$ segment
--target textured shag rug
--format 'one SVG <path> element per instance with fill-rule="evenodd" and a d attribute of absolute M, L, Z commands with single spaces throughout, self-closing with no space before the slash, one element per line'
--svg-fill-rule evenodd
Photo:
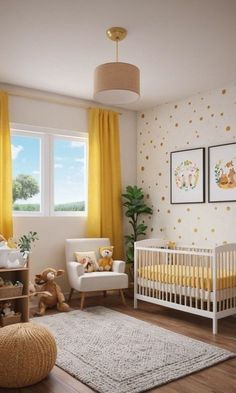
<path fill-rule="evenodd" d="M 55 336 L 58 347 L 58 355 L 56 363 L 62 369 L 100 393 L 136 393 L 145 391 L 213 365 L 234 356 L 234 354 L 222 349 L 178 334 L 115 311 L 100 306 L 89 308 L 83 311 L 78 310 L 33 319 L 31 322 L 46 326 Z"/>

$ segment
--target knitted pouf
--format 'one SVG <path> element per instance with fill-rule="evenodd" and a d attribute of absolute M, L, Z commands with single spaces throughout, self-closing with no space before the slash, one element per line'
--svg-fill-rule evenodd
<path fill-rule="evenodd" d="M 46 328 L 30 323 L 18 323 L 13 325 L 4 327 L 0 329 L 0 387 L 18 388 L 34 384 L 46 377 L 53 367 L 55 363 L 57 352 L 55 340 L 51 333 Z"/>

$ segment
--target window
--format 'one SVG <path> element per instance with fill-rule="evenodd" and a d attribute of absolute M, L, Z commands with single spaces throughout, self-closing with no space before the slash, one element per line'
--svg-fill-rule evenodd
<path fill-rule="evenodd" d="M 83 135 L 77 133 L 61 132 L 57 132 L 50 130 L 46 130 L 39 132 L 38 128 L 19 130 L 14 128 L 12 132 L 13 190 L 13 210 L 16 215 L 85 215 L 86 211 L 87 189 L 87 138 Z"/>

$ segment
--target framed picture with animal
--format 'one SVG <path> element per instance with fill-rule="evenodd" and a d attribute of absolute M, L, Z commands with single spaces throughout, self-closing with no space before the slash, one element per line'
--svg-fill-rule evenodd
<path fill-rule="evenodd" d="M 205 202 L 205 148 L 194 148 L 185 150 L 170 152 L 170 200 L 171 204 L 203 203 Z"/>
<path fill-rule="evenodd" d="M 208 147 L 208 202 L 236 202 L 236 143 L 230 143 Z"/>

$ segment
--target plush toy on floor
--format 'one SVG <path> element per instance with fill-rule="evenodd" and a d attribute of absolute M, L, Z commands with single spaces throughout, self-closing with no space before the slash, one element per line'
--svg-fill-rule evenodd
<path fill-rule="evenodd" d="M 64 274 L 64 270 L 60 270 L 56 271 L 55 269 L 51 268 L 46 268 L 41 274 L 37 274 L 34 280 L 37 287 L 41 291 L 46 292 L 51 294 L 51 296 L 43 295 L 39 300 L 39 306 L 38 304 L 39 310 L 34 314 L 39 316 L 44 315 L 47 308 L 52 308 L 56 306 L 58 311 L 63 311 L 61 312 L 69 311 L 69 305 L 65 303 L 65 298 L 62 292 L 60 287 L 55 283 L 55 278 Z"/>
<path fill-rule="evenodd" d="M 99 271 L 111 271 L 112 267 L 113 259 L 112 260 L 113 248 L 115 247 L 111 246 L 108 246 L 104 247 L 100 247 L 99 250 L 100 253 L 102 258 L 99 259 L 98 263 L 99 267 Z"/>

